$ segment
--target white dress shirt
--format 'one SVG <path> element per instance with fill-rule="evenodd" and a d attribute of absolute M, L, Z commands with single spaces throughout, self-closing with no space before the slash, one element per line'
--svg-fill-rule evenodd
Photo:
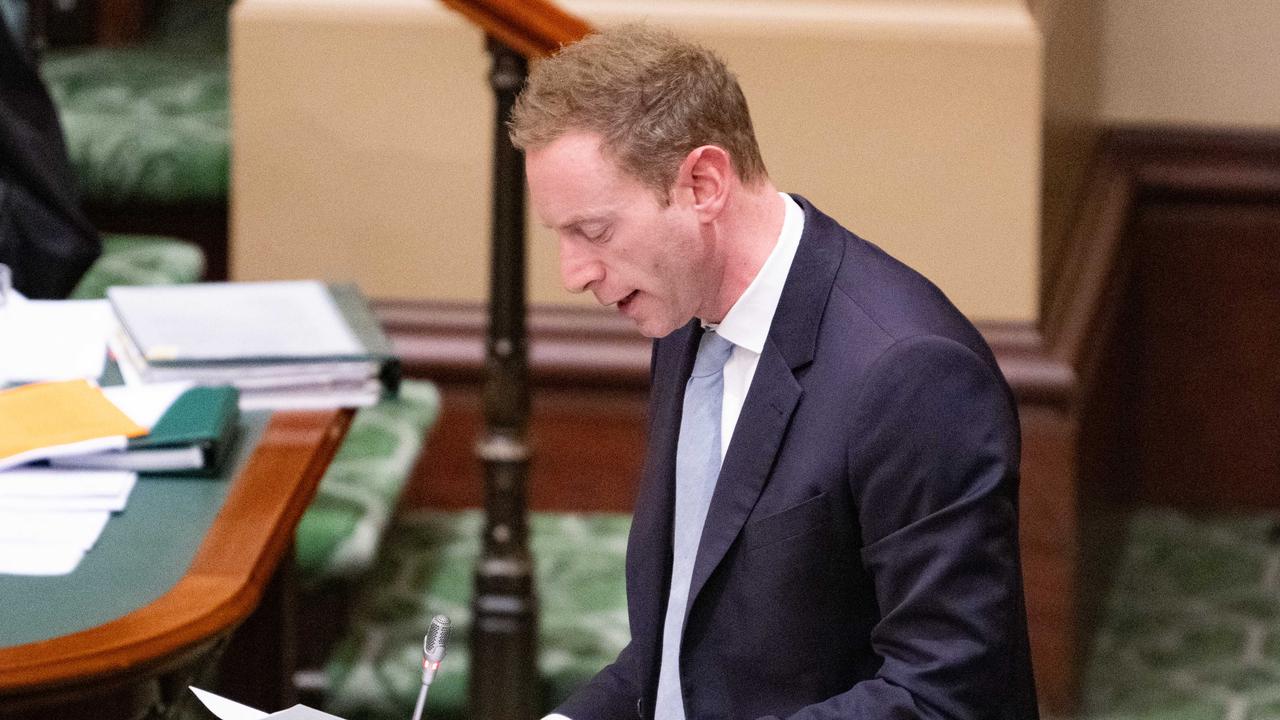
<path fill-rule="evenodd" d="M 787 194 L 779 193 L 785 204 L 785 217 L 777 242 L 761 269 L 720 323 L 704 325 L 736 345 L 724 368 L 724 392 L 722 405 L 721 460 L 725 457 L 735 427 L 753 378 L 778 304 L 803 231 L 804 215 L 799 205 Z"/>

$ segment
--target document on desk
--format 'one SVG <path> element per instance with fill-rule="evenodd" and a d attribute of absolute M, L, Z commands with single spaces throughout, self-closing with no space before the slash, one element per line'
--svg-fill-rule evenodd
<path fill-rule="evenodd" d="M 15 295 L 0 310 L 0 360 L 0 387 L 12 383 L 100 377 L 104 369 L 108 337 L 114 333 L 117 323 L 110 305 L 107 300 L 59 301 L 28 300 Z"/>
<path fill-rule="evenodd" d="M 106 398 L 102 391 L 84 379 L 66 381 L 28 384 L 0 391 L 0 447 L 0 470 L 59 455 L 79 454 L 126 446 L 128 438 L 147 434 L 148 429 L 136 423 L 116 405 Z"/>
<path fill-rule="evenodd" d="M 34 468 L 24 467 L 0 472 L 0 511 L 34 510 L 63 511 L 103 510 L 119 511 L 124 509 L 137 480 L 137 473 L 125 471 L 71 471 L 48 468 Z"/>
<path fill-rule="evenodd" d="M 112 512 L 124 509 L 137 480 L 137 474 L 130 472 L 63 471 L 46 468 L 22 468 L 0 472 L 0 574 L 36 576 L 56 576 L 71 573 L 102 534 Z"/>
<path fill-rule="evenodd" d="M 111 512 L 106 510 L 63 511 L 0 509 L 0 574 L 35 576 L 57 576 L 71 573 L 97 541 L 105 527 Z"/>
<path fill-rule="evenodd" d="M 221 720 L 262 720 L 268 718 L 276 720 L 343 720 L 342 718 L 299 704 L 285 710 L 270 714 L 235 702 L 210 692 L 191 686 L 192 691 L 208 710 Z"/>
<path fill-rule="evenodd" d="M 31 576 L 61 576 L 72 573 L 83 558 L 86 551 L 74 543 L 29 543 L 0 541 L 0 574 Z"/>
<path fill-rule="evenodd" d="M 86 552 L 96 543 L 110 516 L 110 511 L 81 511 L 73 512 L 0 510 L 0 542 L 37 544 L 42 543 L 75 545 Z"/>

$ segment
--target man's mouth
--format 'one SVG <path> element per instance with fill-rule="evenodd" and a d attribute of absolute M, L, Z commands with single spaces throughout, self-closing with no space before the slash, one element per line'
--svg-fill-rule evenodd
<path fill-rule="evenodd" d="M 625 312 L 631 301 L 635 298 L 638 293 L 638 289 L 637 291 L 633 291 L 624 297 L 618 300 L 615 304 L 619 311 Z"/>

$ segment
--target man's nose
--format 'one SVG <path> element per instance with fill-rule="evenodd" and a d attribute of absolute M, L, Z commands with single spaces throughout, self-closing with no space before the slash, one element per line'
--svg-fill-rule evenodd
<path fill-rule="evenodd" d="M 592 284 L 601 280 L 604 274 L 603 265 L 587 251 L 578 247 L 571 240 L 561 239 L 560 244 L 560 267 L 562 283 L 566 290 L 572 293 L 579 293 L 589 289 Z"/>

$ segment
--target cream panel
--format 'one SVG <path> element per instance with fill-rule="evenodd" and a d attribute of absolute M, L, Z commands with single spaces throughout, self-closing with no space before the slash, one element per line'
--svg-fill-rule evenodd
<path fill-rule="evenodd" d="M 735 2 L 721 1 L 642 3 L 566 1 L 565 6 L 599 24 L 644 17 L 698 38 L 720 51 L 743 81 L 771 173 L 781 188 L 806 195 L 830 214 L 932 277 L 971 316 L 989 319 L 1034 320 L 1037 293 L 1040 136 L 1040 38 L 1024 0 L 977 2 Z M 450 13 L 427 3 L 343 0 L 306 4 L 276 0 L 240 0 L 233 18 L 233 271 L 236 277 L 343 277 L 357 280 L 372 295 L 478 300 L 486 293 L 492 103 L 480 34 Z M 535 302 L 592 302 L 559 289 L 553 239 L 534 224 L 530 237 L 530 299 Z"/>
<path fill-rule="evenodd" d="M 1044 241 L 1041 259 L 1042 276 L 1054 276 L 1071 225 L 1078 210 L 1080 196 L 1101 130 L 1100 109 L 1102 18 L 1105 0 L 1045 0 L 1036 7 L 1045 49 L 1045 87 L 1042 234 Z"/>
<path fill-rule="evenodd" d="M 1154 123 L 1271 129 L 1280 128 L 1280 3 L 1273 0 L 1216 0 L 1208 4 L 1199 0 L 1106 0 L 1104 47 L 1103 114 L 1108 121 L 1126 123 Z"/>

